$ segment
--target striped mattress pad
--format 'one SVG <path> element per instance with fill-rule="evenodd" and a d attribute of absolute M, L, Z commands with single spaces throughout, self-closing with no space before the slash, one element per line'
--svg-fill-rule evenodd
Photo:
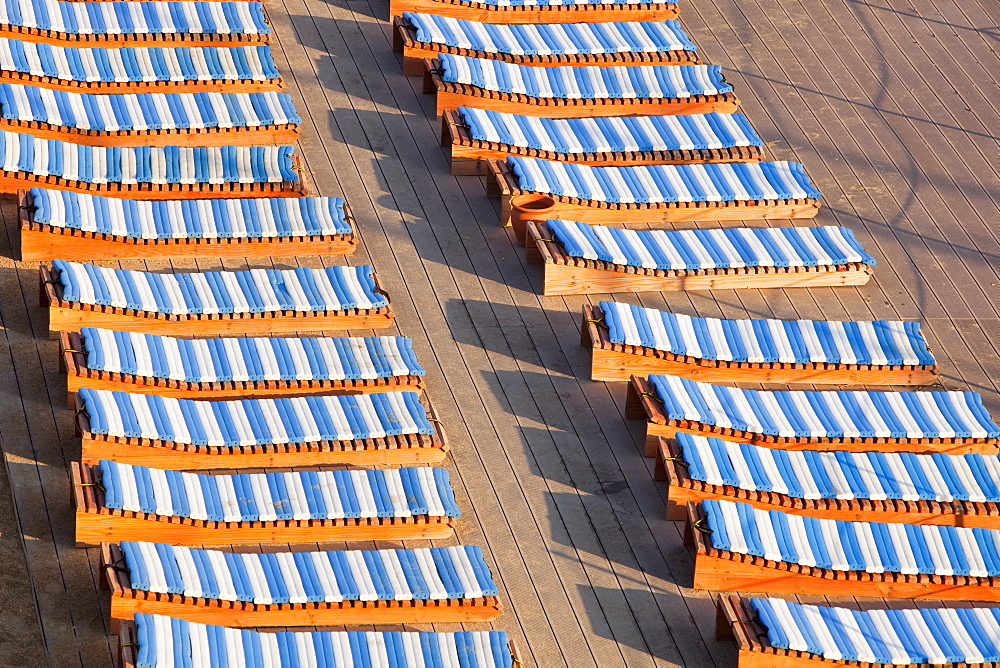
<path fill-rule="evenodd" d="M 907 439 L 960 438 L 995 439 L 1000 437 L 1000 427 L 993 422 L 984 407 L 979 393 L 951 391 L 878 392 L 858 391 L 765 391 L 741 389 L 693 381 L 674 376 L 650 375 L 648 379 L 668 418 L 674 420 L 687 420 L 745 432 L 789 438 L 884 438 Z"/>
<path fill-rule="evenodd" d="M 507 162 L 516 177 L 520 190 L 594 201 L 621 203 L 714 202 L 796 199 L 818 199 L 822 195 L 813 185 L 801 164 L 787 161 L 767 162 L 676 165 L 648 165 L 617 167 L 602 167 L 514 156 L 508 156 Z"/>
<path fill-rule="evenodd" d="M 920 332 L 920 323 L 900 321 L 829 321 L 764 319 L 750 320 L 732 320 L 693 317 L 619 302 L 600 301 L 609 342 L 618 344 L 648 347 L 695 358 L 743 363 L 754 363 L 896 365 L 933 365 L 935 360 Z"/>
<path fill-rule="evenodd" d="M 96 2 L 90 3 L 54 0 L 3 0 L 0 4 L 0 24 L 79 35 L 168 34 L 226 35 L 231 34 L 264 35 L 272 33 L 260 2 L 135 2 Z"/>
<path fill-rule="evenodd" d="M 753 598 L 748 600 L 759 622 L 766 628 L 770 647 L 813 653 L 829 660 L 895 665 L 929 664 L 940 665 L 993 663 L 1000 661 L 1000 608 L 937 608 L 853 610 L 844 608 L 809 605 L 778 599 Z"/>
<path fill-rule="evenodd" d="M 752 491 L 771 492 L 802 499 L 855 499 L 954 502 L 959 501 L 1000 503 L 1000 456 L 865 452 L 844 452 L 790 451 L 728 441 L 680 432 L 675 437 L 682 450 L 682 460 L 687 466 L 687 475 L 692 479 L 719 486 L 730 486 Z"/>
<path fill-rule="evenodd" d="M 700 504 L 704 513 L 712 547 L 719 550 L 762 557 L 769 560 L 831 570 L 950 576 L 1000 577 L 1000 530 L 932 525 L 918 525 L 832 520 L 756 509 L 748 504 L 704 499 Z"/>
<path fill-rule="evenodd" d="M 730 148 L 740 146 L 762 146 L 763 142 L 756 134 L 744 115 L 716 113 L 689 115 L 609 117 L 602 118 L 548 119 L 460 106 L 458 110 L 468 127 L 469 135 L 476 140 L 565 154 L 586 153 L 670 151 Z"/>
<path fill-rule="evenodd" d="M 277 337 L 185 339 L 141 333 L 89 328 L 81 328 L 87 368 L 93 370 L 183 381 L 191 383 L 381 379 L 399 376 L 423 376 L 427 373 L 418 363 L 410 338 L 389 336 L 329 338 L 291 338 Z"/>
<path fill-rule="evenodd" d="M 156 469 L 101 460 L 101 483 L 105 490 L 105 508 L 134 512 L 220 522 L 300 521 L 326 519 L 437 517 L 459 517 L 461 513 L 456 504 L 446 468 L 417 467 L 382 470 L 356 470 L 280 472 L 257 474 L 211 475 Z"/>
<path fill-rule="evenodd" d="M 403 17 L 416 31 L 416 41 L 485 52 L 518 55 L 564 55 L 624 53 L 628 52 L 651 53 L 683 50 L 694 51 L 698 48 L 692 43 L 678 21 L 646 22 L 542 24 L 491 24 L 421 13 L 404 12 Z"/>
<path fill-rule="evenodd" d="M 192 239 L 308 237 L 352 234 L 353 230 L 346 218 L 343 198 L 332 197 L 199 199 L 195 200 L 132 200 L 43 188 L 31 188 L 32 221 L 39 224 L 135 239 Z"/>
<path fill-rule="evenodd" d="M 393 600 L 440 600 L 496 596 L 498 591 L 478 546 L 407 549 L 256 553 L 237 554 L 212 550 L 195 549 L 155 543 L 127 541 L 120 543 L 133 589 L 159 593 L 180 594 L 194 598 L 250 602 L 258 604 Z"/>
<path fill-rule="evenodd" d="M 91 433 L 120 437 L 140 438 L 186 445 L 201 445 L 226 448 L 273 444 L 291 444 L 369 439 L 406 434 L 433 434 L 435 430 L 416 392 L 390 392 L 353 395 L 316 395 L 304 397 L 207 401 L 171 398 L 163 396 L 81 388 L 79 392 L 89 419 Z"/>
<path fill-rule="evenodd" d="M 73 48 L 4 38 L 0 38 L 0 70 L 78 82 L 143 82 L 235 80 L 263 81 L 281 78 L 268 46 L 208 47 Z"/>
<path fill-rule="evenodd" d="M 563 248 L 566 255 L 621 265 L 675 271 L 753 267 L 789 267 L 838 266 L 857 263 L 874 265 L 875 261 L 856 240 L 849 228 L 826 226 L 787 228 L 732 228 L 705 230 L 632 230 L 591 225 L 575 221 L 550 220 L 545 222 L 552 236 Z"/>
<path fill-rule="evenodd" d="M 0 83 L 0 118 L 7 121 L 26 123 L 32 121 L 71 128 L 104 132 L 259 127 L 290 124 L 297 126 L 301 121 L 288 94 L 275 92 L 235 93 L 202 92 L 196 93 L 152 93 L 92 94 L 61 91 L 27 85 Z"/>
<path fill-rule="evenodd" d="M 442 66 L 441 79 L 446 82 L 470 85 L 489 90 L 545 98 L 578 99 L 623 99 L 686 98 L 699 95 L 718 95 L 732 92 L 732 87 L 724 82 L 720 65 L 667 65 L 594 67 L 580 66 L 557 66 L 541 67 L 513 64 L 498 60 L 480 59 L 442 53 L 438 55 Z"/>
<path fill-rule="evenodd" d="M 182 619 L 136 612 L 134 619 L 136 627 L 136 668 L 186 668 L 190 667 L 243 668 L 250 666 L 265 668 L 408 668 L 513 668 L 507 633 L 494 631 L 452 632 L 385 632 L 363 631 L 333 632 L 328 631 L 263 633 L 258 631 L 200 624 Z"/>
<path fill-rule="evenodd" d="M 291 270 L 259 269 L 244 271 L 161 274 L 101 267 L 94 265 L 54 260 L 53 265 L 64 301 L 119 307 L 153 312 L 188 315 L 214 313 L 258 313 L 282 311 L 323 312 L 357 309 L 375 309 L 387 306 L 389 300 L 377 289 L 371 265 L 326 267 L 321 269 L 301 268 Z"/>
<path fill-rule="evenodd" d="M 299 181 L 299 173 L 292 160 L 294 146 L 141 146 L 135 147 L 91 146 L 0 130 L 0 169 L 7 172 L 23 172 L 36 177 L 51 177 L 96 184 L 179 184 L 274 183 Z"/>

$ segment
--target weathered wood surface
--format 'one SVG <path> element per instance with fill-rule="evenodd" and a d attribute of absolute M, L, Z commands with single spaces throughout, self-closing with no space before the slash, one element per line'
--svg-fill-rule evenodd
<path fill-rule="evenodd" d="M 540 297 L 541 268 L 523 264 L 523 251 L 497 222 L 497 208 L 483 196 L 483 178 L 450 176 L 430 98 L 401 74 L 387 22 L 387 3 L 362 0 L 268 0 L 268 10 L 277 31 L 276 59 L 303 114 L 302 149 L 316 194 L 348 196 L 363 243 L 353 258 L 274 259 L 279 268 L 325 262 L 373 263 L 392 297 L 399 332 L 412 338 L 429 375 L 427 392 L 448 428 L 453 454 L 448 462 L 465 516 L 458 525 L 460 542 L 483 544 L 500 581 L 504 611 L 497 621 L 473 627 L 512 630 L 529 666 L 734 666 L 735 646 L 713 640 L 714 606 L 709 594 L 690 590 L 694 559 L 682 546 L 679 528 L 662 520 L 665 486 L 652 480 L 653 461 L 641 458 L 641 424 L 624 421 L 622 386 L 590 382 L 588 352 L 578 345 L 581 306 L 607 297 Z M 705 0 L 683 5 L 683 23 L 708 62 L 722 63 L 757 131 L 769 142 L 768 156 L 802 161 L 825 196 L 823 210 L 810 224 L 849 225 L 880 261 L 869 284 L 861 288 L 621 295 L 617 298 L 700 316 L 844 319 L 921 318 L 939 361 L 944 387 L 982 391 L 988 408 L 1000 415 L 996 332 L 1000 330 L 997 219 L 997 100 L 987 83 L 997 70 L 995 2 L 946 0 L 928 4 L 871 2 L 792 3 L 787 0 Z M 1 379 L 0 432 L 6 467 L 0 474 L 0 558 L 5 612 L 0 618 L 0 664 L 109 665 L 117 647 L 108 634 L 108 593 L 97 590 L 98 551 L 72 548 L 74 518 L 69 501 L 68 462 L 79 456 L 58 363 L 57 342 L 47 340 L 45 311 L 37 307 L 37 265 L 0 260 Z M 125 261 L 120 265 L 138 269 L 240 269 L 241 260 Z M 2 206 L 6 231 L 0 253 L 10 258 L 18 240 L 17 216 L 11 204 Z"/>

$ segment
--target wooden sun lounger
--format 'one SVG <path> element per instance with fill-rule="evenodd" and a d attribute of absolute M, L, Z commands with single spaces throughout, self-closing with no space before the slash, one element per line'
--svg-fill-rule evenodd
<path fill-rule="evenodd" d="M 167 239 L 142 239 L 113 235 L 33 222 L 32 197 L 27 189 L 19 189 L 18 194 L 20 229 L 20 259 L 24 261 L 46 261 L 56 258 L 73 261 L 173 257 L 205 257 L 210 258 L 327 255 L 345 255 L 353 253 L 357 248 L 358 241 L 355 233 L 305 237 L 262 237 Z M 345 220 L 353 226 L 353 219 L 345 202 Z"/>
<path fill-rule="evenodd" d="M 686 467 L 677 461 L 682 458 L 682 452 L 673 439 L 659 438 L 654 479 L 668 481 L 666 512 L 666 519 L 680 521 L 687 519 L 687 505 L 710 499 L 742 502 L 764 510 L 774 510 L 792 514 L 812 516 L 826 519 L 871 522 L 942 525 L 973 528 L 1000 529 L 1000 504 L 965 501 L 950 502 L 854 499 L 850 500 L 826 499 L 801 499 L 774 492 L 753 491 L 727 485 L 714 485 L 690 478 Z"/>
<path fill-rule="evenodd" d="M 630 66 L 663 64 L 668 65 L 689 65 L 702 63 L 696 51 L 678 50 L 651 53 L 645 52 L 632 52 L 558 55 L 521 55 L 478 50 L 451 46 L 439 43 L 417 41 L 417 30 L 406 23 L 400 15 L 392 18 L 393 28 L 393 46 L 395 53 L 402 53 L 403 73 L 408 76 L 422 76 L 425 71 L 425 60 L 436 58 L 441 53 L 486 59 L 500 60 L 518 65 L 539 66 Z"/>
<path fill-rule="evenodd" d="M 391 326 L 394 317 L 389 305 L 373 309 L 354 309 L 320 312 L 298 312 L 294 311 L 236 314 L 177 315 L 64 301 L 62 297 L 62 286 L 53 279 L 50 269 L 44 265 L 41 269 L 41 285 L 40 304 L 49 308 L 49 332 L 78 332 L 81 327 L 93 327 L 179 336 L 204 336 L 226 334 L 256 334 L 310 331 L 382 328 Z"/>
<path fill-rule="evenodd" d="M 450 149 L 452 175 L 487 175 L 491 173 L 488 161 L 496 160 L 503 164 L 506 156 L 520 156 L 595 166 L 627 166 L 661 164 L 685 164 L 743 162 L 761 162 L 764 156 L 761 148 L 756 146 L 746 146 L 717 149 L 699 149 L 668 151 L 636 152 L 561 153 L 473 139 L 459 112 L 449 109 L 442 113 L 441 145 Z M 502 188 L 491 182 L 492 190 L 499 197 Z"/>
<path fill-rule="evenodd" d="M 284 85 L 281 78 L 261 81 L 255 80 L 159 81 L 109 82 L 78 81 L 5 70 L 0 70 L 0 82 L 33 85 L 38 87 L 79 93 L 98 94 L 113 94 L 151 92 L 173 93 L 214 92 L 241 93 L 281 91 Z"/>
<path fill-rule="evenodd" d="M 796 594 L 981 601 L 1000 601 L 1000 577 L 948 576 L 925 574 L 871 573 L 863 571 L 838 571 L 786 562 L 771 561 L 761 557 L 717 549 L 711 546 L 710 538 L 695 523 L 705 518 L 699 505 L 690 504 L 684 541 L 696 549 L 693 588 L 714 591 L 765 592 L 771 594 Z"/>
<path fill-rule="evenodd" d="M 602 321 L 604 314 L 598 305 L 584 305 L 581 332 L 581 344 L 591 350 L 591 379 L 595 381 L 628 381 L 632 375 L 667 374 L 704 382 L 723 383 L 760 383 L 866 385 L 929 385 L 937 381 L 936 365 L 881 365 L 821 363 L 805 364 L 775 362 L 769 363 L 731 362 L 692 357 L 648 347 L 613 343 L 607 339 L 608 330 Z"/>
<path fill-rule="evenodd" d="M 254 127 L 206 128 L 175 130 L 157 130 L 97 131 L 57 125 L 38 121 L 24 121 L 0 119 L 0 130 L 29 134 L 41 139 L 52 139 L 90 146 L 117 146 L 126 147 L 149 146 L 221 146 L 290 145 L 295 143 L 299 136 L 299 124 L 286 124 Z"/>
<path fill-rule="evenodd" d="M 61 353 L 60 361 L 67 375 L 67 388 L 71 409 L 76 406 L 75 393 L 82 388 L 157 395 L 174 398 L 216 400 L 228 399 L 294 397 L 313 395 L 331 395 L 364 394 L 396 390 L 421 392 L 425 385 L 425 377 L 411 375 L 372 379 L 322 380 L 301 380 L 193 382 L 97 370 L 86 367 L 87 356 L 83 351 L 83 340 L 79 332 L 59 332 Z"/>
<path fill-rule="evenodd" d="M 621 5 L 584 5 L 514 6 L 500 7 L 467 0 L 390 0 L 389 20 L 406 12 L 425 13 L 484 23 L 521 24 L 546 23 L 613 22 L 644 22 L 674 19 L 678 17 L 678 3 L 641 3 Z"/>
<path fill-rule="evenodd" d="M 162 516 L 146 513 L 112 509 L 105 506 L 97 467 L 72 461 L 71 474 L 76 522 L 76 543 L 77 547 L 96 546 L 107 540 L 138 540 L 188 546 L 315 543 L 345 541 L 438 539 L 451 537 L 454 532 L 454 518 L 428 516 L 313 520 L 292 520 L 237 522 L 226 522 Z"/>
<path fill-rule="evenodd" d="M 647 428 L 644 451 L 646 457 L 655 457 L 659 449 L 659 437 L 669 438 L 678 432 L 684 432 L 766 447 L 772 447 L 790 450 L 808 450 L 862 452 L 866 451 L 959 454 L 997 454 L 997 439 L 983 438 L 927 438 L 904 440 L 885 437 L 843 438 L 793 438 L 746 432 L 688 420 L 673 420 L 666 415 L 661 404 L 655 396 L 654 388 L 645 377 L 633 375 L 628 386 L 626 406 L 626 416 L 630 419 L 645 419 Z"/>
<path fill-rule="evenodd" d="M 541 222 L 526 221 L 528 240 L 526 251 L 527 263 L 544 264 L 543 295 L 603 294 L 621 292 L 644 292 L 754 288 L 839 286 L 846 285 L 865 285 L 870 278 L 871 266 L 861 263 L 832 266 L 796 267 L 738 268 L 703 270 L 671 270 L 649 269 L 569 256 L 558 242 L 553 241 L 545 224 Z"/>
<path fill-rule="evenodd" d="M 610 226 L 633 227 L 682 222 L 814 218 L 820 209 L 819 200 L 814 198 L 748 201 L 655 203 L 613 203 L 594 200 L 586 200 L 521 189 L 516 175 L 506 161 L 489 159 L 486 167 L 493 178 L 487 177 L 488 195 L 501 197 L 501 225 L 514 225 L 515 236 L 522 240 L 526 239 L 518 217 L 512 215 L 512 198 L 521 195 L 530 195 L 549 198 L 554 202 L 554 209 L 545 213 L 546 219 L 558 219 Z"/>
<path fill-rule="evenodd" d="M 84 465 L 95 465 L 102 460 L 113 460 L 119 463 L 187 471 L 334 466 L 356 467 L 429 464 L 443 461 L 449 449 L 445 434 L 430 403 L 424 400 L 428 416 L 435 429 L 434 435 L 413 434 L 351 440 L 235 447 L 214 447 L 129 437 L 118 437 L 92 433 L 83 402 L 78 396 L 75 401 L 76 431 L 82 440 L 82 461 Z"/>
<path fill-rule="evenodd" d="M 472 85 L 444 81 L 438 73 L 442 67 L 440 61 L 436 58 L 425 60 L 424 93 L 436 93 L 436 113 L 439 118 L 447 110 L 464 106 L 518 114 L 551 118 L 602 117 L 615 116 L 644 115 L 694 114 L 714 112 L 735 113 L 739 106 L 739 101 L 733 93 L 710 95 L 694 95 L 683 98 L 637 98 L 633 99 L 613 98 L 586 99 L 546 98 L 489 90 Z"/>
<path fill-rule="evenodd" d="M 66 47 L 125 48 L 131 47 L 210 46 L 250 46 L 271 43 L 271 34 L 245 34 L 241 33 L 221 34 L 175 33 L 88 34 L 79 34 L 8 24 L 0 24 L 0 37 Z"/>

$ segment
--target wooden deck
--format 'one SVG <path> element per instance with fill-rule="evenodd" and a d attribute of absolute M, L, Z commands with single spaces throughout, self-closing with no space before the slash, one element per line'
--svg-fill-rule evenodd
<path fill-rule="evenodd" d="M 448 463 L 466 516 L 459 524 L 459 541 L 484 545 L 502 590 L 505 612 L 493 626 L 513 632 L 530 665 L 554 667 L 681 665 L 697 667 L 734 665 L 735 648 L 713 640 L 714 607 L 709 595 L 689 590 L 693 559 L 681 543 L 679 528 L 663 520 L 664 486 L 652 480 L 653 461 L 641 457 L 642 425 L 623 420 L 625 386 L 589 382 L 578 330 L 583 297 L 538 297 L 540 269 L 522 263 L 523 251 L 497 223 L 498 208 L 485 197 L 482 177 L 450 177 L 430 96 L 421 95 L 419 79 L 405 79 L 393 54 L 385 1 L 268 0 L 268 9 L 278 34 L 276 58 L 304 118 L 301 146 L 316 193 L 347 196 L 358 223 L 363 246 L 349 263 L 373 262 L 392 297 L 399 332 L 411 337 L 429 374 L 429 394 L 448 429 L 453 453 Z M 880 262 L 870 285 L 859 288 L 622 295 L 630 301 L 702 316 L 859 319 L 875 317 L 921 319 L 940 361 L 944 386 L 980 390 L 994 415 L 999 416 L 1000 263 L 997 81 L 1000 8 L 989 0 L 944 0 L 930 4 L 877 0 L 684 0 L 681 19 L 707 61 L 721 64 L 773 157 L 803 161 L 826 198 L 816 223 L 849 225 Z M 48 340 L 45 313 L 37 305 L 37 264 L 0 260 L 0 317 L 5 348 L 0 356 L 0 433 L 6 466 L 0 469 L 0 665 L 111 666 L 113 641 L 108 636 L 108 594 L 97 589 L 98 551 L 74 549 L 67 463 L 80 456 L 57 362 L 57 342 Z M 244 263 L 231 261 L 123 262 L 130 268 L 240 269 Z M 17 238 L 15 210 L 6 203 L 0 254 L 10 257 Z M 273 266 L 294 266 L 299 262 L 285 257 Z M 300 262 L 346 261 L 333 257 Z"/>

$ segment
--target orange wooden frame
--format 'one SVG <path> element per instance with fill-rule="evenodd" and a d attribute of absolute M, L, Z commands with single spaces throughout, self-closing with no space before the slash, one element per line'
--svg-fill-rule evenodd
<path fill-rule="evenodd" d="M 79 34 L 8 24 L 0 24 L 0 36 L 10 39 L 68 47 L 88 47 L 101 48 L 199 46 L 250 46 L 271 43 L 271 34 L 249 34 L 149 33 L 103 34 Z"/>
<path fill-rule="evenodd" d="M 466 0 L 390 0 L 389 20 L 406 12 L 425 13 L 484 23 L 521 24 L 544 23 L 617 22 L 642 22 L 661 21 L 678 18 L 678 3 L 643 3 L 620 5 L 550 5 L 544 6 L 526 5 L 502 7 Z"/>
<path fill-rule="evenodd" d="M 55 125 L 40 121 L 24 121 L 0 119 L 0 130 L 28 134 L 41 139 L 52 139 L 90 146 L 120 147 L 159 146 L 217 146 L 290 145 L 295 143 L 299 136 L 299 124 L 221 128 L 206 128 L 161 130 L 100 131 Z"/>
<path fill-rule="evenodd" d="M 48 89 L 90 94 L 115 94 L 149 92 L 173 93 L 216 92 L 241 93 L 274 92 L 283 90 L 283 82 L 281 78 L 263 80 L 239 79 L 166 81 L 168 80 L 117 82 L 80 81 L 7 70 L 0 70 L 0 82 L 30 85 Z"/>

